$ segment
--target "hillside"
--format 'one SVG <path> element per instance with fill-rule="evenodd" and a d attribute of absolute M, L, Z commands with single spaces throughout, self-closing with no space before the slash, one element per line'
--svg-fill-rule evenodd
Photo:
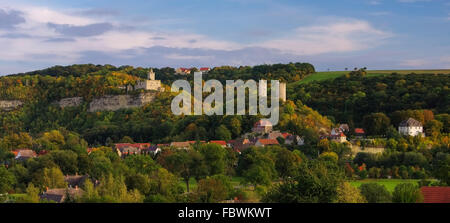
<path fill-rule="evenodd" d="M 368 70 L 367 73 L 367 77 L 382 76 L 390 75 L 395 74 L 413 74 L 411 73 L 420 74 L 450 74 L 450 69 L 439 69 L 435 70 Z M 318 72 L 311 74 L 307 76 L 301 80 L 291 84 L 292 85 L 294 86 L 298 84 L 303 84 L 308 83 L 314 81 L 321 81 L 325 80 L 334 79 L 345 75 L 349 73 L 351 71 L 330 71 L 326 72 Z"/>
<path fill-rule="evenodd" d="M 137 95 L 144 90 L 128 91 L 122 87 L 128 85 L 133 86 L 149 69 L 126 66 L 120 67 L 93 65 L 88 64 L 63 67 L 55 67 L 39 71 L 0 77 L 0 101 L 4 100 L 6 109 L 0 112 L 0 136 L 21 132 L 27 132 L 36 135 L 56 129 L 65 129 L 78 133 L 91 144 L 98 145 L 103 145 L 107 142 L 119 142 L 123 137 L 128 136 L 139 142 L 150 142 L 166 143 L 171 141 L 229 139 L 237 137 L 244 133 L 249 131 L 260 116 L 191 116 L 185 117 L 173 115 L 170 109 L 170 103 L 174 95 L 169 92 L 159 93 L 147 103 L 134 102 L 130 99 L 122 103 L 122 99 L 131 98 L 127 95 Z M 205 78 L 224 81 L 231 76 L 237 79 L 257 79 L 265 74 L 284 81 L 302 77 L 314 71 L 314 67 L 304 63 L 289 64 L 265 65 L 250 67 L 221 67 L 215 68 L 208 72 Z M 295 116 L 286 116 L 283 107 L 280 115 L 282 124 L 278 127 L 291 132 L 301 132 L 307 129 L 313 130 L 316 134 L 322 129 L 329 129 L 332 123 L 315 111 L 300 103 L 293 101 L 290 106 L 294 111 Z M 191 80 L 193 75 L 176 75 L 173 68 L 155 69 L 157 79 L 162 79 L 166 85 L 170 85 L 172 81 L 179 78 Z M 302 127 L 288 127 L 293 121 Z M 16 109 L 10 109 L 11 104 L 16 105 Z M 300 120 L 301 114 L 308 118 Z M 139 106 L 121 106 L 128 104 Z M 99 104 L 106 109 L 98 108 Z"/>

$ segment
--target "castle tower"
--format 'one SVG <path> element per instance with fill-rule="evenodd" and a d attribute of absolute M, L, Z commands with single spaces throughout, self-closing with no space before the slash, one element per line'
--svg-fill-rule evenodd
<path fill-rule="evenodd" d="M 149 73 L 148 74 L 148 80 L 155 80 L 155 74 L 153 70 L 154 69 L 150 69 Z"/>
<path fill-rule="evenodd" d="M 286 83 L 280 83 L 279 85 L 279 89 L 280 99 L 284 102 L 286 102 Z"/>

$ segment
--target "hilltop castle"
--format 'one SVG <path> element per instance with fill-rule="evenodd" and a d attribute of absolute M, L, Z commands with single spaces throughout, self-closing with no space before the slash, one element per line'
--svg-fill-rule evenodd
<path fill-rule="evenodd" d="M 138 89 L 150 90 L 161 91 L 165 90 L 162 87 L 161 82 L 160 80 L 156 80 L 155 78 L 155 74 L 152 68 L 149 72 L 146 80 L 139 81 L 135 87 L 136 91 Z"/>

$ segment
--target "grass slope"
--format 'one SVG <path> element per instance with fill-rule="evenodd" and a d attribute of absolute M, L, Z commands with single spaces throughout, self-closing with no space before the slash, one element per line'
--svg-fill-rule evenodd
<path fill-rule="evenodd" d="M 360 184 L 369 183 L 375 183 L 380 184 L 385 186 L 388 191 L 393 192 L 395 188 L 398 184 L 405 183 L 412 183 L 416 185 L 418 185 L 418 182 L 421 180 L 409 179 L 367 179 L 363 180 L 359 180 L 353 181 L 348 182 L 353 186 L 355 187 L 359 187 L 362 185 Z"/>
<path fill-rule="evenodd" d="M 381 76 L 388 75 L 393 74 L 391 73 L 404 74 L 409 74 L 413 73 L 420 74 L 450 74 L 450 69 L 443 69 L 439 70 L 368 70 L 367 73 L 367 77 Z M 330 71 L 328 72 L 319 72 L 309 75 L 303 79 L 297 82 L 293 83 L 294 85 L 312 82 L 313 81 L 321 81 L 325 80 L 332 79 L 342 76 L 350 72 L 351 71 Z"/>

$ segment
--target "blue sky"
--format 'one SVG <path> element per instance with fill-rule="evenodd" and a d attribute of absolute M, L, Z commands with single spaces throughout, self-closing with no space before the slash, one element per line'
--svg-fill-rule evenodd
<path fill-rule="evenodd" d="M 365 66 L 371 69 L 423 69 L 450 68 L 450 0 L 347 0 L 333 1 L 317 0 L 313 1 L 263 0 L 174 0 L 157 1 L 131 0 L 126 1 L 100 0 L 57 1 L 47 0 L 7 0 L 0 3 L 0 75 L 34 70 L 56 65 L 84 63 L 162 67 L 166 66 L 177 67 L 234 65 L 232 66 L 296 62 L 311 62 L 320 70 L 341 70 L 348 68 Z"/>

